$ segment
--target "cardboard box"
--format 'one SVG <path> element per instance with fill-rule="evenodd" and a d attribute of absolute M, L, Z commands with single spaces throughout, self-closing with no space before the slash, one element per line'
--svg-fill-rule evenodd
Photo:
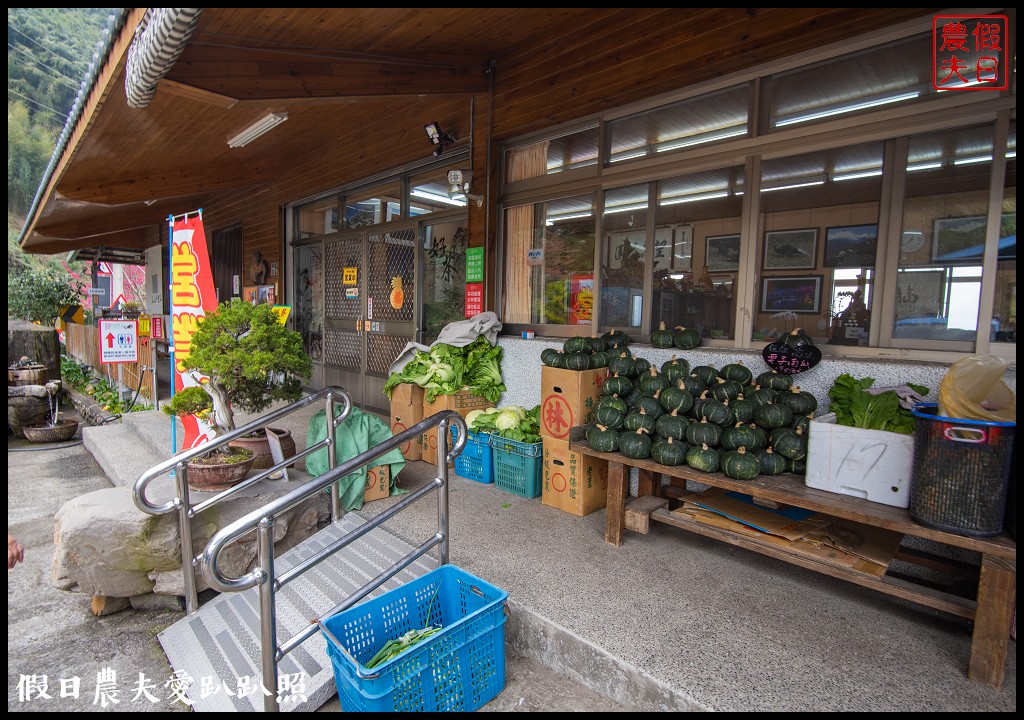
<path fill-rule="evenodd" d="M 405 383 L 395 386 L 392 392 L 391 401 L 391 405 L 411 405 L 422 406 L 424 403 L 424 389 L 417 385 L 410 383 Z"/>
<path fill-rule="evenodd" d="M 602 393 L 603 383 L 607 376 L 607 368 L 575 371 L 544 366 L 542 370 L 541 401 L 540 417 L 541 421 L 540 434 L 544 437 L 567 441 L 571 427 L 584 425 L 593 421 L 594 408 Z"/>
<path fill-rule="evenodd" d="M 392 434 L 397 435 L 423 420 L 423 408 L 422 403 L 409 405 L 397 404 L 392 399 L 390 422 Z M 407 461 L 421 460 L 423 435 L 419 434 L 401 446 L 402 453 Z"/>
<path fill-rule="evenodd" d="M 366 487 L 364 495 L 364 502 L 367 502 L 388 497 L 390 493 L 390 465 L 381 465 L 383 466 L 372 467 L 367 469 L 366 482 Z"/>
<path fill-rule="evenodd" d="M 433 402 L 424 402 L 423 411 L 424 419 L 445 410 L 453 410 L 464 418 L 474 409 L 484 409 L 491 407 L 491 403 L 486 399 L 464 390 L 454 395 L 438 395 Z M 423 434 L 421 453 L 421 460 L 435 465 L 438 461 L 437 454 L 438 444 L 437 431 L 436 427 Z"/>
<path fill-rule="evenodd" d="M 813 418 L 810 425 L 805 481 L 806 486 L 902 508 L 909 507 L 909 492 L 913 471 L 914 437 L 910 435 L 836 425 L 834 412 Z"/>
<path fill-rule="evenodd" d="M 608 464 L 607 460 L 595 458 L 569 450 L 569 441 L 543 437 L 542 503 L 577 516 L 584 516 L 607 506 Z"/>

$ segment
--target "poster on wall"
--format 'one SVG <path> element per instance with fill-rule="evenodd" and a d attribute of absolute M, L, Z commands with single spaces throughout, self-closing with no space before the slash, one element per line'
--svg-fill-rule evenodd
<path fill-rule="evenodd" d="M 594 273 L 570 273 L 569 324 L 578 325 L 592 325 L 593 315 L 594 293 Z"/>
<path fill-rule="evenodd" d="M 465 308 L 465 317 L 469 318 L 474 316 L 483 312 L 483 283 L 466 283 Z"/>

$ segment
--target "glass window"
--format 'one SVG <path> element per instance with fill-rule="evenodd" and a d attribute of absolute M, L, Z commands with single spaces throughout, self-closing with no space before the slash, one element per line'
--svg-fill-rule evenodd
<path fill-rule="evenodd" d="M 1016 223 L 1016 141 L 1015 122 L 1011 120 L 1006 155 L 1006 166 L 1002 202 L 1002 220 L 999 237 L 996 286 L 993 304 L 991 337 L 996 343 L 1016 343 Z"/>
<path fill-rule="evenodd" d="M 734 283 L 739 267 L 742 218 L 742 200 L 745 178 L 742 165 L 661 180 L 657 186 L 654 238 L 655 245 L 653 294 L 651 309 L 651 329 L 696 328 L 704 338 L 732 339 L 735 331 L 735 304 Z M 672 250 L 663 256 L 658 255 L 659 244 L 667 244 Z"/>
<path fill-rule="evenodd" d="M 610 149 L 609 163 L 621 162 L 748 135 L 748 119 L 750 99 L 750 85 L 739 86 L 689 99 L 664 107 L 612 121 L 608 125 Z"/>
<path fill-rule="evenodd" d="M 555 137 L 509 149 L 506 153 L 506 182 L 512 182 L 597 165 L 598 155 L 599 134 L 597 124 L 589 127 Z"/>
<path fill-rule="evenodd" d="M 588 194 L 511 207 L 505 210 L 504 293 L 501 316 L 504 323 L 515 324 L 591 325 L 593 320 L 595 221 L 593 196 Z"/>
<path fill-rule="evenodd" d="M 772 76 L 767 80 L 768 96 L 769 130 L 784 129 L 872 110 L 881 107 L 911 102 L 935 92 L 932 82 L 933 57 L 930 33 L 921 35 L 868 49 Z"/>
<path fill-rule="evenodd" d="M 464 219 L 424 224 L 424 264 L 422 288 L 423 316 L 423 343 L 428 344 L 434 341 L 445 326 L 452 322 L 465 319 L 466 283 L 466 251 L 468 235 Z"/>
<path fill-rule="evenodd" d="M 647 216 L 649 185 L 647 183 L 606 191 L 603 223 L 604 233 L 602 246 L 600 308 L 600 320 L 602 328 L 610 328 L 637 331 L 642 323 L 645 266 L 648 246 L 647 227 Z M 667 259 L 666 248 L 659 246 L 659 255 Z"/>
<path fill-rule="evenodd" d="M 401 219 L 401 183 L 398 181 L 351 194 L 346 198 L 344 222 L 346 229 L 358 228 L 383 223 L 390 222 Z"/>
<path fill-rule="evenodd" d="M 338 228 L 339 208 L 339 202 L 337 196 L 320 200 L 298 208 L 296 215 L 298 226 L 297 238 L 302 239 L 337 232 Z"/>
<path fill-rule="evenodd" d="M 867 345 L 871 316 L 873 270 L 878 247 L 885 239 L 879 237 L 879 213 L 882 183 L 883 142 L 851 146 L 763 161 L 760 194 L 762 235 L 759 244 L 753 338 L 758 341 L 775 339 L 799 327 L 821 344 Z"/>
<path fill-rule="evenodd" d="M 983 254 L 986 240 L 989 187 L 993 143 L 991 125 L 917 136 L 909 139 L 903 221 L 896 292 L 895 317 L 891 318 L 894 340 L 974 341 L 976 337 L 980 298 Z"/>
<path fill-rule="evenodd" d="M 435 212 L 447 210 L 457 207 L 465 208 L 467 204 L 465 197 L 455 198 L 450 196 L 451 187 L 447 179 L 447 171 L 455 168 L 454 166 L 435 169 L 421 174 L 412 176 L 409 181 L 409 217 L 417 217 Z"/>

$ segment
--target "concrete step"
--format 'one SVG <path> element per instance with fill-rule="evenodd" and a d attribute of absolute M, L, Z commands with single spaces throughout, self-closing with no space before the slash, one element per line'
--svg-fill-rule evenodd
<path fill-rule="evenodd" d="M 99 426 L 83 426 L 81 431 L 84 446 L 94 457 L 106 476 L 114 486 L 130 488 L 143 473 L 164 460 L 134 428 L 113 422 Z"/>

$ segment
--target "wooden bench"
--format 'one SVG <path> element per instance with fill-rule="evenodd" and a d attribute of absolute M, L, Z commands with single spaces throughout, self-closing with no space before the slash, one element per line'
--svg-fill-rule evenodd
<path fill-rule="evenodd" d="M 1016 591 L 1016 541 L 1005 534 L 992 538 L 973 538 L 931 529 L 914 522 L 905 509 L 807 487 L 801 475 L 760 476 L 750 481 L 733 480 L 720 473 L 705 473 L 686 466 L 665 466 L 648 459 L 636 460 L 617 453 L 595 451 L 584 439 L 571 439 L 570 450 L 609 462 L 605 536 L 606 543 L 621 546 L 625 529 L 645 532 L 653 521 L 677 527 L 955 615 L 974 622 L 968 678 L 1000 690 L 1004 682 L 1008 637 Z M 970 566 L 978 582 L 975 601 L 888 571 L 882 578 L 819 561 L 749 537 L 697 521 L 667 507 L 669 499 L 685 497 L 690 482 L 745 494 L 764 500 L 805 509 L 980 553 L 980 569 Z M 918 552 L 901 546 L 894 559 L 907 563 L 942 570 L 958 570 L 951 561 L 927 552 Z M 631 467 L 639 470 L 638 497 L 629 504 L 630 516 L 627 523 L 627 500 Z M 663 475 L 672 479 L 669 486 L 660 482 Z"/>

